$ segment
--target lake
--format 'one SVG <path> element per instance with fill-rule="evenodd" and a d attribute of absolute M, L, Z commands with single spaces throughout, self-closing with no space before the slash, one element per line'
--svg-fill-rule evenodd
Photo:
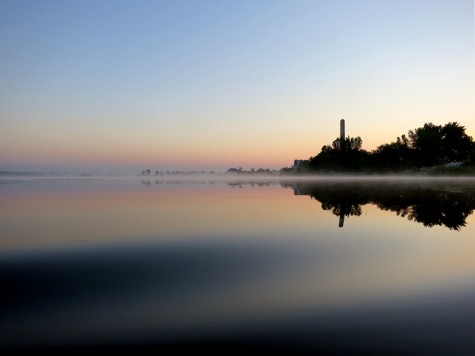
<path fill-rule="evenodd" d="M 339 354 L 475 354 L 475 180 L 460 178 L 298 178 L 271 178 L 136 177 L 132 178 L 0 178 L 0 185 L 0 331 L 0 351 L 42 350 L 60 353 L 71 350 L 140 351 L 144 350 L 228 352 L 264 351 Z"/>

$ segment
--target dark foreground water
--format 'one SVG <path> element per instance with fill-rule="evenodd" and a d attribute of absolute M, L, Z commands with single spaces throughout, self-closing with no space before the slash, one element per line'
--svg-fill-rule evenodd
<path fill-rule="evenodd" d="M 260 179 L 253 181 L 122 179 L 0 179 L 0 352 L 40 351 L 64 353 L 72 351 L 122 351 L 133 354 L 139 351 L 203 351 L 221 353 L 259 351 L 341 354 L 435 354 L 460 355 L 475 354 L 475 199 L 475 181 L 466 179 L 396 180 L 387 179 L 351 180 L 336 178 L 297 181 Z"/>

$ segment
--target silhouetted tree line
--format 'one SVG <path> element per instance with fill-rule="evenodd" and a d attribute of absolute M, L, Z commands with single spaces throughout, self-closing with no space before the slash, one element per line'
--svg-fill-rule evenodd
<path fill-rule="evenodd" d="M 373 204 L 382 210 L 391 211 L 402 217 L 422 224 L 427 227 L 444 226 L 452 230 L 459 230 L 466 225 L 466 219 L 475 209 L 475 191 L 467 189 L 459 191 L 435 184 L 419 184 L 412 182 L 403 185 L 399 184 L 357 184 L 353 183 L 349 184 L 339 183 L 322 183 L 314 184 L 298 183 L 284 184 L 284 186 L 293 188 L 296 195 L 307 195 L 320 202 L 323 210 L 328 210 L 341 219 L 350 216 L 360 216 L 362 212 L 361 205 Z"/>
<path fill-rule="evenodd" d="M 406 134 L 396 138 L 397 141 L 381 145 L 371 152 L 362 149 L 362 139 L 358 137 L 337 138 L 332 144 L 323 146 L 320 153 L 299 165 L 298 171 L 341 171 L 364 172 L 372 171 L 389 172 L 408 170 L 417 170 L 421 168 L 447 164 L 451 162 L 459 162 L 470 165 L 475 163 L 475 143 L 472 138 L 466 134 L 466 128 L 456 122 L 450 122 L 445 125 L 435 125 L 431 123 L 427 123 L 422 127 L 411 130 Z"/>

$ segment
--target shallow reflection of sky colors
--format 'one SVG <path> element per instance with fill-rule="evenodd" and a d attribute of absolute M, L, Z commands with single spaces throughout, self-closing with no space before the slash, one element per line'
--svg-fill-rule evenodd
<path fill-rule="evenodd" d="M 338 217 L 321 209 L 321 203 L 306 196 L 294 196 L 292 191 L 275 182 L 268 186 L 247 185 L 231 186 L 224 182 L 194 182 L 186 184 L 172 184 L 160 181 L 158 185 L 152 180 L 149 187 L 139 180 L 108 181 L 104 180 L 44 180 L 32 181 L 8 182 L 0 185 L 0 227 L 1 231 L 0 248 L 5 249 L 14 249 L 22 247 L 69 246 L 77 242 L 97 243 L 126 241 L 159 240 L 170 238 L 192 239 L 194 235 L 218 236 L 226 238 L 232 235 L 243 237 L 259 237 L 300 239 L 305 238 L 320 239 L 326 236 L 348 236 L 384 237 L 390 235 L 400 240 L 410 239 L 412 244 L 418 244 L 413 237 L 424 240 L 426 235 L 433 240 L 440 236 L 436 244 L 443 244 L 445 240 L 451 238 L 461 244 L 474 233 L 473 216 L 468 217 L 467 226 L 458 232 L 452 232 L 442 227 L 426 228 L 402 218 L 391 212 L 384 212 L 370 204 L 362 205 L 362 216 L 347 216 L 344 228 L 338 230 Z"/>
<path fill-rule="evenodd" d="M 384 212 L 369 204 L 363 206 L 363 215 L 347 217 L 343 228 L 338 228 L 338 217 L 320 208 L 321 203 L 306 196 L 294 196 L 292 190 L 275 183 L 269 186 L 245 185 L 231 186 L 224 182 L 192 182 L 187 184 L 153 183 L 148 187 L 139 180 L 112 181 L 74 180 L 70 181 L 42 181 L 31 184 L 27 181 L 2 186 L 2 200 L 0 206 L 0 245 L 4 251 L 22 249 L 58 247 L 67 249 L 109 244 L 155 242 L 180 239 L 186 241 L 195 239 L 214 240 L 236 239 L 249 242 L 263 240 L 272 245 L 276 241 L 298 245 L 307 244 L 318 250 L 322 244 L 337 249 L 338 260 L 343 269 L 349 264 L 358 266 L 357 271 L 369 276 L 380 285 L 390 277 L 392 286 L 399 281 L 406 285 L 412 278 L 427 281 L 456 273 L 469 273 L 475 266 L 475 229 L 473 216 L 469 217 L 467 226 L 457 233 L 441 227 L 426 228 L 420 224 L 402 218 L 391 212 Z M 340 268 L 338 263 L 330 269 L 334 274 Z"/>
<path fill-rule="evenodd" d="M 138 180 L 115 182 L 92 181 L 60 181 L 8 183 L 1 186 L 0 225 L 2 268 L 8 265 L 11 271 L 26 269 L 25 280 L 37 281 L 33 271 L 52 264 L 58 266 L 57 272 L 46 272 L 38 278 L 48 284 L 48 273 L 58 273 L 57 280 L 61 281 L 61 269 L 97 274 L 97 283 L 112 283 L 116 294 L 93 295 L 85 312 L 60 303 L 50 312 L 33 313 L 30 331 L 46 329 L 62 318 L 84 312 L 86 316 L 75 328 L 88 328 L 87 320 L 99 318 L 100 322 L 94 328 L 107 330 L 110 337 L 121 333 L 117 325 L 125 320 L 140 321 L 140 328 L 180 330 L 186 326 L 232 324 L 238 321 L 280 316 L 289 313 L 373 305 L 410 304 L 420 299 L 460 298 L 470 301 L 475 294 L 475 222 L 472 215 L 467 220 L 467 226 L 456 232 L 442 227 L 429 228 L 371 205 L 364 205 L 361 216 L 348 217 L 343 228 L 338 228 L 338 217 L 321 209 L 319 202 L 304 195 L 295 196 L 292 190 L 279 185 L 231 187 L 222 181 L 211 184 L 151 184 L 149 188 Z M 77 299 L 63 286 L 64 282 L 50 288 L 65 294 L 65 301 Z M 175 282 L 166 290 L 173 295 L 172 302 L 160 288 L 168 277 Z M 24 325 L 14 323 L 5 325 L 13 332 L 25 333 Z M 77 284 L 87 289 L 90 283 L 78 276 Z M 125 316 L 104 317 L 115 308 Z M 49 336 L 64 333 L 52 328 Z M 77 332 L 71 327 L 69 338 Z M 15 280 L 12 272 L 6 277 Z"/>

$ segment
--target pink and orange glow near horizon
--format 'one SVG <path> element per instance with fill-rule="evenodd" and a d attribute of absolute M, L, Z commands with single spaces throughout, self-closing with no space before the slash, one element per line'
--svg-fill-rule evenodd
<path fill-rule="evenodd" d="M 211 1 L 206 4 L 144 1 L 63 2 L 5 1 L 0 2 L 0 45 L 3 57 L 0 69 L 0 170 L 60 170 L 67 171 L 96 170 L 134 171 L 139 168 L 224 170 L 230 167 L 259 168 L 279 168 L 291 165 L 294 159 L 305 159 L 318 154 L 322 146 L 331 143 L 338 135 L 340 118 L 346 119 L 347 135 L 363 137 L 363 149 L 371 150 L 429 121 L 440 125 L 454 120 L 465 126 L 469 135 L 475 136 L 475 99 L 474 8 L 473 0 L 355 1 L 299 1 L 266 2 L 243 1 L 229 2 Z"/>

